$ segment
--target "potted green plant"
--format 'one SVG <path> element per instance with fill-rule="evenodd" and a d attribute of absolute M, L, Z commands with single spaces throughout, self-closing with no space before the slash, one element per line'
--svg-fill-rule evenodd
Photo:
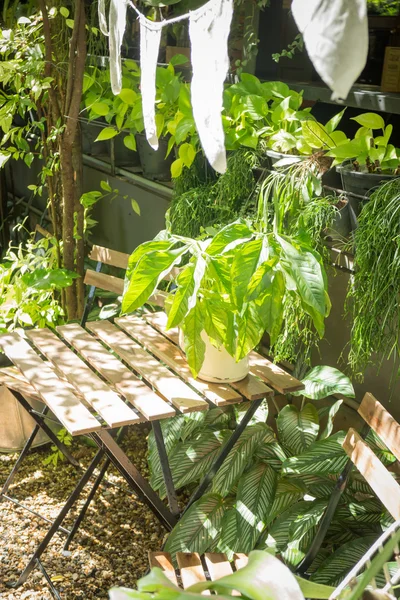
<path fill-rule="evenodd" d="M 175 281 L 177 287 L 170 295 L 167 303 L 168 327 L 180 327 L 183 333 L 183 343 L 189 365 L 194 376 L 225 381 L 227 372 L 226 364 L 221 368 L 217 356 L 224 360 L 230 356 L 234 378 L 247 376 L 245 368 L 248 354 L 258 345 L 264 332 L 268 332 L 272 341 L 276 340 L 282 326 L 284 298 L 289 295 L 298 298 L 320 336 L 324 333 L 324 320 L 330 311 L 326 275 L 321 257 L 302 240 L 278 234 L 276 229 L 272 231 L 263 222 L 254 225 L 243 220 L 237 220 L 221 229 L 215 236 L 200 240 L 175 236 L 165 231 L 154 240 L 140 245 L 131 256 L 127 272 L 127 282 L 122 304 L 122 312 L 129 313 L 141 307 L 155 291 L 160 281 L 178 265 L 185 264 Z M 208 351 L 214 352 L 215 346 L 220 351 L 211 364 L 206 356 Z M 203 365 L 214 367 L 204 372 Z"/>
<path fill-rule="evenodd" d="M 384 118 L 375 113 L 365 113 L 351 118 L 361 125 L 353 139 L 334 148 L 330 149 L 327 155 L 334 158 L 342 180 L 343 189 L 357 196 L 350 195 L 350 210 L 353 227 L 357 227 L 357 218 L 360 212 L 363 201 L 371 189 L 378 187 L 379 185 L 392 179 L 400 174 L 400 149 L 396 148 L 389 142 L 393 129 L 392 125 L 385 126 Z M 378 131 L 380 135 L 373 134 Z"/>

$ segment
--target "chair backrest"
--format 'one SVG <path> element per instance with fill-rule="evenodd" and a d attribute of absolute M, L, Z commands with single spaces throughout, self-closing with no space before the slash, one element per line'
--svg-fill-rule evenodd
<path fill-rule="evenodd" d="M 344 441 L 343 446 L 347 454 L 389 512 L 395 520 L 400 520 L 400 486 L 392 475 L 363 439 L 354 429 L 350 428 Z M 400 461 L 400 426 L 397 422 L 372 394 L 366 393 L 358 410 L 359 414 L 390 450 L 396 458 Z"/>

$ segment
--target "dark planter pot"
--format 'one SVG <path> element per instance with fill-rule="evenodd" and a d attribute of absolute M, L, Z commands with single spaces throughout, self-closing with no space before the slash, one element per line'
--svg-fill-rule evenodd
<path fill-rule="evenodd" d="M 349 195 L 349 203 L 350 217 L 352 228 L 356 229 L 358 225 L 358 217 L 363 205 L 374 189 L 396 177 L 393 175 L 388 175 L 372 173 L 366 173 L 354 171 L 351 164 L 337 166 L 337 170 L 341 176 L 342 188 L 350 194 L 354 194 L 359 197 Z"/>
<path fill-rule="evenodd" d="M 103 155 L 108 153 L 107 141 L 103 141 L 95 142 L 95 141 L 102 129 L 98 122 L 102 119 L 96 119 L 96 124 L 82 119 L 86 119 L 86 115 L 84 112 L 80 121 L 82 141 L 82 150 L 83 154 L 95 156 Z M 104 119 L 104 127 L 107 125 Z"/>
<path fill-rule="evenodd" d="M 159 147 L 156 151 L 151 148 L 144 134 L 136 134 L 137 149 L 144 177 L 152 180 L 165 181 L 171 181 L 171 175 L 170 168 L 174 158 L 172 151 L 169 156 L 165 159 L 168 147 L 168 138 L 159 138 Z"/>
<path fill-rule="evenodd" d="M 347 198 L 341 198 L 339 201 L 341 205 L 337 214 L 335 220 L 330 228 L 326 230 L 326 236 L 333 240 L 337 240 L 341 241 L 344 239 L 348 238 L 352 230 L 351 222 L 350 217 L 349 202 Z"/>
<path fill-rule="evenodd" d="M 290 158 L 304 160 L 310 157 L 306 156 L 286 154 L 271 150 L 268 149 L 266 152 L 269 165 L 268 163 L 269 168 L 273 168 L 276 163 L 280 160 L 286 158 Z M 322 184 L 326 186 L 336 188 L 340 188 L 341 184 L 341 180 L 340 176 L 337 172 L 335 167 L 334 167 L 327 170 L 322 176 Z"/>
<path fill-rule="evenodd" d="M 107 141 L 108 149 L 109 156 L 112 157 L 112 152 L 114 152 L 114 163 L 116 167 L 135 167 L 140 165 L 139 155 L 137 151 L 133 151 L 127 148 L 124 143 L 124 138 L 126 134 L 119 134 L 119 135 Z"/>

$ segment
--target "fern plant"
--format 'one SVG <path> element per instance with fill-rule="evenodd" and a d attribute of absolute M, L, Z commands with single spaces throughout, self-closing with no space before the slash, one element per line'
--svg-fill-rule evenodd
<path fill-rule="evenodd" d="M 306 403 L 305 398 L 321 399 L 334 392 L 349 396 L 353 394 L 351 382 L 335 368 L 317 367 L 306 376 L 301 409 L 290 403 L 279 412 L 274 429 L 267 423 L 268 408 L 266 403 L 259 409 L 218 472 L 208 493 L 190 507 L 168 538 L 166 548 L 173 555 L 179 551 L 211 551 L 224 552 L 231 558 L 235 552 L 249 553 L 252 549 L 274 549 L 291 568 L 295 568 L 303 559 L 315 534 L 337 480 L 348 459 L 342 447 L 345 434 L 341 431 L 332 434 L 334 419 L 342 401 L 317 409 L 313 403 Z M 371 489 L 357 473 L 353 473 L 330 527 L 322 549 L 310 569 L 311 579 L 319 583 L 337 585 L 363 553 L 379 535 L 390 517 Z M 209 469 L 231 431 L 249 408 L 244 404 L 181 416 L 162 423 L 174 483 L 177 489 L 195 486 Z M 165 498 L 165 489 L 154 438 L 149 436 L 149 458 L 152 486 Z M 371 433 L 368 442 L 385 464 L 395 461 L 392 454 Z"/>

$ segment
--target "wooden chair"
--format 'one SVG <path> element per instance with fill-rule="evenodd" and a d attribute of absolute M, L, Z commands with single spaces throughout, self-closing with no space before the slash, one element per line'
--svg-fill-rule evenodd
<path fill-rule="evenodd" d="M 148 552 L 149 564 L 150 568 L 159 567 L 173 584 L 180 585 L 185 589 L 196 583 L 209 580 L 214 581 L 219 579 L 247 565 L 248 559 L 248 555 L 244 554 L 235 554 L 233 560 L 229 561 L 226 555 L 221 553 L 205 553 L 202 557 L 197 553 L 192 553 L 178 552 L 176 555 L 176 561 L 178 565 L 177 571 L 173 564 L 171 554 L 163 552 Z"/>
<path fill-rule="evenodd" d="M 393 475 L 383 464 L 368 445 L 365 439 L 371 428 L 399 461 L 400 459 L 400 425 L 371 393 L 366 393 L 357 411 L 366 423 L 360 435 L 355 429 L 350 428 L 343 443 L 343 447 L 350 459 L 348 463 L 339 477 L 331 496 L 324 516 L 320 524 L 316 535 L 305 557 L 296 570 L 301 574 L 306 573 L 308 568 L 316 557 L 326 534 L 339 502 L 340 498 L 346 487 L 351 471 L 355 466 L 373 490 L 384 506 L 396 521 L 400 520 L 400 487 Z"/>

